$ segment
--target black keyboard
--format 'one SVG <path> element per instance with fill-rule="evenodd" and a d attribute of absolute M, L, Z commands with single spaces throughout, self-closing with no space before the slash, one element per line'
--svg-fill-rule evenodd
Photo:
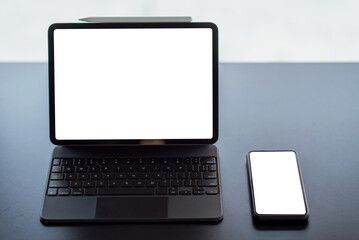
<path fill-rule="evenodd" d="M 47 190 L 47 196 L 81 196 L 85 195 L 89 196 L 104 195 L 205 195 L 214 195 L 219 193 L 219 187 L 217 167 L 217 162 L 215 157 L 180 157 L 176 158 L 96 158 L 62 158 L 64 159 L 54 158 L 52 161 L 51 170 Z"/>

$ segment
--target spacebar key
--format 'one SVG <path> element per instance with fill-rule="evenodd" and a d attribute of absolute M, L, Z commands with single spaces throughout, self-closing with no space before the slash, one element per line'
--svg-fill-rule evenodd
<path fill-rule="evenodd" d="M 135 187 L 124 187 L 122 188 L 99 188 L 98 191 L 98 195 L 154 195 L 155 193 L 155 188 L 153 187 Z"/>

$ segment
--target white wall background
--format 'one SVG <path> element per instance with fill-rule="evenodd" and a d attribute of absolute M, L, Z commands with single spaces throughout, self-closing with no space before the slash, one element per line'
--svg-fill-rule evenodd
<path fill-rule="evenodd" d="M 260 61 L 359 61 L 359 0 L 179 0 L 45 0 L 0 0 L 0 61 L 47 61 L 47 29 L 50 24 L 57 22 L 76 22 L 78 18 L 93 16 L 192 16 L 194 21 L 212 21 L 218 25 L 220 33 L 220 61 L 224 62 L 233 61 Z"/>

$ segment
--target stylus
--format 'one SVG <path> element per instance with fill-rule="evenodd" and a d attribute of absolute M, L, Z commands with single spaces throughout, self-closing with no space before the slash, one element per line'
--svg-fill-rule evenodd
<path fill-rule="evenodd" d="M 191 22 L 192 18 L 187 16 L 185 17 L 92 17 L 82 18 L 78 20 L 93 23 L 100 23 L 121 22 L 170 22 Z"/>

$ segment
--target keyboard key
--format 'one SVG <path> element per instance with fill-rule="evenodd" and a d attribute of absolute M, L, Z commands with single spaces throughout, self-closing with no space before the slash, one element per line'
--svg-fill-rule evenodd
<path fill-rule="evenodd" d="M 215 164 L 216 162 L 216 158 L 214 157 L 205 157 L 201 158 L 202 165 L 203 164 Z"/>
<path fill-rule="evenodd" d="M 82 181 L 77 181 L 79 180 L 75 181 L 71 181 L 70 186 L 72 188 L 78 188 L 82 187 Z"/>
<path fill-rule="evenodd" d="M 217 185 L 217 180 L 198 180 L 198 183 L 197 183 L 199 187 L 216 187 Z"/>
<path fill-rule="evenodd" d="M 168 189 L 168 193 L 171 195 L 174 195 L 178 194 L 178 189 L 174 187 L 172 187 Z"/>
<path fill-rule="evenodd" d="M 112 169 L 113 172 L 119 172 L 123 170 L 123 167 L 121 166 L 113 166 Z"/>
<path fill-rule="evenodd" d="M 187 167 L 187 171 L 190 172 L 197 172 L 199 170 L 198 165 L 190 165 L 188 166 Z"/>
<path fill-rule="evenodd" d="M 152 166 L 148 166 L 148 171 L 153 172 L 162 172 L 162 166 L 154 166 L 150 165 Z"/>
<path fill-rule="evenodd" d="M 75 159 L 74 162 L 75 165 L 85 165 L 86 162 L 85 159 Z"/>
<path fill-rule="evenodd" d="M 100 173 L 91 173 L 90 176 L 91 179 L 94 180 L 99 180 L 101 177 Z"/>
<path fill-rule="evenodd" d="M 196 195 L 203 195 L 205 192 L 206 191 L 202 188 L 196 188 L 196 187 L 192 189 L 193 194 Z"/>
<path fill-rule="evenodd" d="M 140 176 L 141 179 L 152 179 L 153 175 L 152 173 L 142 173 Z"/>
<path fill-rule="evenodd" d="M 61 173 L 62 171 L 62 167 L 60 166 L 53 166 L 52 169 L 52 173 Z"/>
<path fill-rule="evenodd" d="M 54 158 L 53 161 L 53 165 L 60 165 L 61 159 L 57 158 Z"/>
<path fill-rule="evenodd" d="M 87 165 L 97 165 L 97 159 L 87 159 Z"/>
<path fill-rule="evenodd" d="M 119 187 L 121 188 L 99 188 L 98 191 L 98 195 L 154 195 L 155 193 L 155 188 L 153 187 L 131 187 L 125 188 Z"/>
<path fill-rule="evenodd" d="M 79 166 L 76 168 L 76 172 L 80 173 L 84 173 L 87 172 L 87 167 L 85 166 Z"/>
<path fill-rule="evenodd" d="M 206 172 L 207 170 L 207 165 L 202 165 L 199 167 L 201 172 Z"/>
<path fill-rule="evenodd" d="M 159 164 L 158 163 L 158 159 L 154 158 L 152 158 L 148 160 L 148 164 L 153 165 Z"/>
<path fill-rule="evenodd" d="M 96 165 L 91 166 L 89 168 L 89 172 L 97 172 L 95 173 L 100 172 L 100 166 Z"/>
<path fill-rule="evenodd" d="M 95 188 L 87 188 L 86 190 L 85 188 L 84 194 L 87 195 L 97 195 L 97 189 Z"/>
<path fill-rule="evenodd" d="M 172 172 L 174 168 L 172 167 L 174 166 L 165 166 L 164 169 L 165 172 Z"/>
<path fill-rule="evenodd" d="M 70 195 L 70 191 L 71 192 L 69 188 L 59 188 L 58 191 L 58 195 L 61 196 L 66 196 Z"/>
<path fill-rule="evenodd" d="M 110 172 L 111 170 L 110 166 L 102 166 L 101 168 L 101 172 Z"/>
<path fill-rule="evenodd" d="M 214 195 L 218 194 L 218 190 L 216 189 L 210 189 L 212 190 L 207 190 L 206 193 L 208 195 Z"/>
<path fill-rule="evenodd" d="M 143 166 L 143 165 L 139 167 L 138 170 L 138 171 L 142 172 L 146 172 L 147 170 L 147 166 Z"/>
<path fill-rule="evenodd" d="M 160 179 L 164 178 L 164 174 L 162 173 L 155 173 L 153 177 L 155 179 Z"/>
<path fill-rule="evenodd" d="M 149 186 L 157 186 L 158 185 L 158 181 L 154 180 L 150 180 L 152 181 L 146 181 L 146 185 Z"/>
<path fill-rule="evenodd" d="M 185 172 L 186 170 L 185 166 L 183 165 L 178 165 L 180 166 L 175 166 L 175 171 L 178 172 Z"/>
<path fill-rule="evenodd" d="M 115 176 L 116 179 L 125 179 L 125 174 L 123 173 L 116 173 Z"/>
<path fill-rule="evenodd" d="M 123 168 L 127 171 L 134 172 L 138 170 L 138 166 L 126 166 Z"/>
<path fill-rule="evenodd" d="M 95 187 L 96 183 L 96 181 L 90 180 L 86 180 L 88 181 L 84 181 L 83 187 L 88 188 L 90 188 Z"/>
<path fill-rule="evenodd" d="M 182 172 L 178 173 L 178 178 L 181 179 L 187 179 L 189 176 L 189 174 L 185 172 Z"/>
<path fill-rule="evenodd" d="M 47 192 L 47 195 L 50 196 L 56 196 L 57 194 L 57 188 L 49 188 Z"/>
<path fill-rule="evenodd" d="M 112 180 L 110 181 L 109 182 L 109 187 L 117 187 L 121 186 L 121 182 L 118 180 Z"/>
<path fill-rule="evenodd" d="M 183 163 L 183 159 L 181 158 L 173 158 L 172 160 L 173 164 L 179 165 Z"/>
<path fill-rule="evenodd" d="M 109 180 L 114 179 L 115 175 L 112 173 L 106 173 L 102 175 L 102 179 L 104 179 Z"/>
<path fill-rule="evenodd" d="M 127 178 L 130 179 L 138 179 L 139 178 L 139 174 L 137 173 L 129 173 L 128 175 L 127 173 Z"/>
<path fill-rule="evenodd" d="M 186 157 L 185 159 L 184 157 L 184 164 L 188 165 L 191 164 L 191 158 L 190 157 Z"/>
<path fill-rule="evenodd" d="M 120 165 L 121 164 L 121 160 L 119 159 L 111 159 L 110 162 L 112 165 Z"/>
<path fill-rule="evenodd" d="M 67 173 L 71 173 L 75 172 L 75 167 L 73 166 L 65 166 L 64 168 L 64 172 Z"/>
<path fill-rule="evenodd" d="M 195 185 L 195 180 L 190 179 L 185 181 L 185 186 L 188 187 L 194 187 Z"/>
<path fill-rule="evenodd" d="M 140 187 L 145 186 L 145 182 L 141 180 L 136 180 L 138 181 L 134 181 L 134 186 L 136 187 Z"/>
<path fill-rule="evenodd" d="M 193 179 L 201 179 L 202 177 L 201 178 L 201 173 L 199 172 L 193 172 L 191 173 L 190 174 L 190 178 Z"/>
<path fill-rule="evenodd" d="M 69 182 L 67 181 L 50 181 L 49 186 L 49 188 L 58 188 L 67 187 L 69 186 Z"/>
<path fill-rule="evenodd" d="M 138 167 L 134 165 L 129 165 L 131 166 L 125 166 L 123 167 L 124 171 L 130 172 L 134 172 L 137 171 Z"/>
<path fill-rule="evenodd" d="M 133 159 L 127 158 L 128 159 L 124 159 L 123 163 L 127 165 L 132 165 L 134 163 Z"/>
<path fill-rule="evenodd" d="M 126 187 L 132 187 L 134 185 L 133 182 L 134 181 L 130 181 L 124 180 L 126 181 L 121 181 L 121 186 Z"/>
<path fill-rule="evenodd" d="M 72 191 L 72 195 L 74 196 L 78 196 L 83 195 L 83 190 L 80 188 L 73 188 Z"/>
<path fill-rule="evenodd" d="M 176 179 L 176 173 L 166 173 L 165 176 L 166 179 Z"/>
<path fill-rule="evenodd" d="M 217 170 L 216 165 L 209 165 L 208 167 L 208 171 L 213 172 L 215 172 Z"/>
<path fill-rule="evenodd" d="M 159 181 L 159 186 L 164 187 L 166 187 L 170 186 L 170 181 L 165 179 Z"/>
<path fill-rule="evenodd" d="M 101 181 L 97 181 L 97 187 L 107 187 L 108 185 L 108 181 L 106 180 L 99 180 Z"/>
<path fill-rule="evenodd" d="M 89 179 L 89 176 L 91 176 L 87 173 L 81 173 L 79 174 L 78 175 L 78 179 L 81 180 L 85 180 Z"/>
<path fill-rule="evenodd" d="M 192 164 L 198 165 L 199 163 L 199 158 L 197 157 L 193 158 L 192 159 Z"/>
<path fill-rule="evenodd" d="M 203 178 L 206 179 L 216 179 L 217 177 L 216 172 L 205 172 L 207 173 L 203 173 Z"/>
<path fill-rule="evenodd" d="M 75 173 L 69 173 L 65 174 L 65 179 L 68 180 L 73 180 L 77 179 L 77 174 Z"/>
<path fill-rule="evenodd" d="M 193 195 L 204 195 L 204 191 L 194 191 L 193 189 Z"/>
<path fill-rule="evenodd" d="M 60 173 L 52 173 L 51 176 L 51 178 L 49 179 L 54 180 L 63 180 L 64 178 L 64 174 Z"/>
<path fill-rule="evenodd" d="M 65 158 L 66 159 L 62 159 L 62 165 L 64 166 L 68 166 L 73 165 L 73 159 Z"/>
<path fill-rule="evenodd" d="M 156 189 L 156 194 L 161 195 L 167 195 L 168 193 L 168 189 L 165 187 L 160 187 Z"/>
<path fill-rule="evenodd" d="M 191 191 L 189 190 L 180 190 L 179 193 L 181 195 L 191 195 Z"/>
<path fill-rule="evenodd" d="M 170 162 L 168 158 L 161 158 L 160 160 L 160 164 L 165 165 L 169 164 Z"/>
<path fill-rule="evenodd" d="M 100 165 L 108 165 L 109 163 L 109 159 L 100 159 L 98 163 Z"/>
<path fill-rule="evenodd" d="M 145 159 L 141 158 L 137 158 L 136 160 L 135 158 L 135 164 L 140 165 L 144 165 L 146 163 Z"/>
<path fill-rule="evenodd" d="M 183 181 L 181 180 L 172 180 L 171 182 L 171 186 L 174 187 L 182 187 L 183 185 Z"/>

